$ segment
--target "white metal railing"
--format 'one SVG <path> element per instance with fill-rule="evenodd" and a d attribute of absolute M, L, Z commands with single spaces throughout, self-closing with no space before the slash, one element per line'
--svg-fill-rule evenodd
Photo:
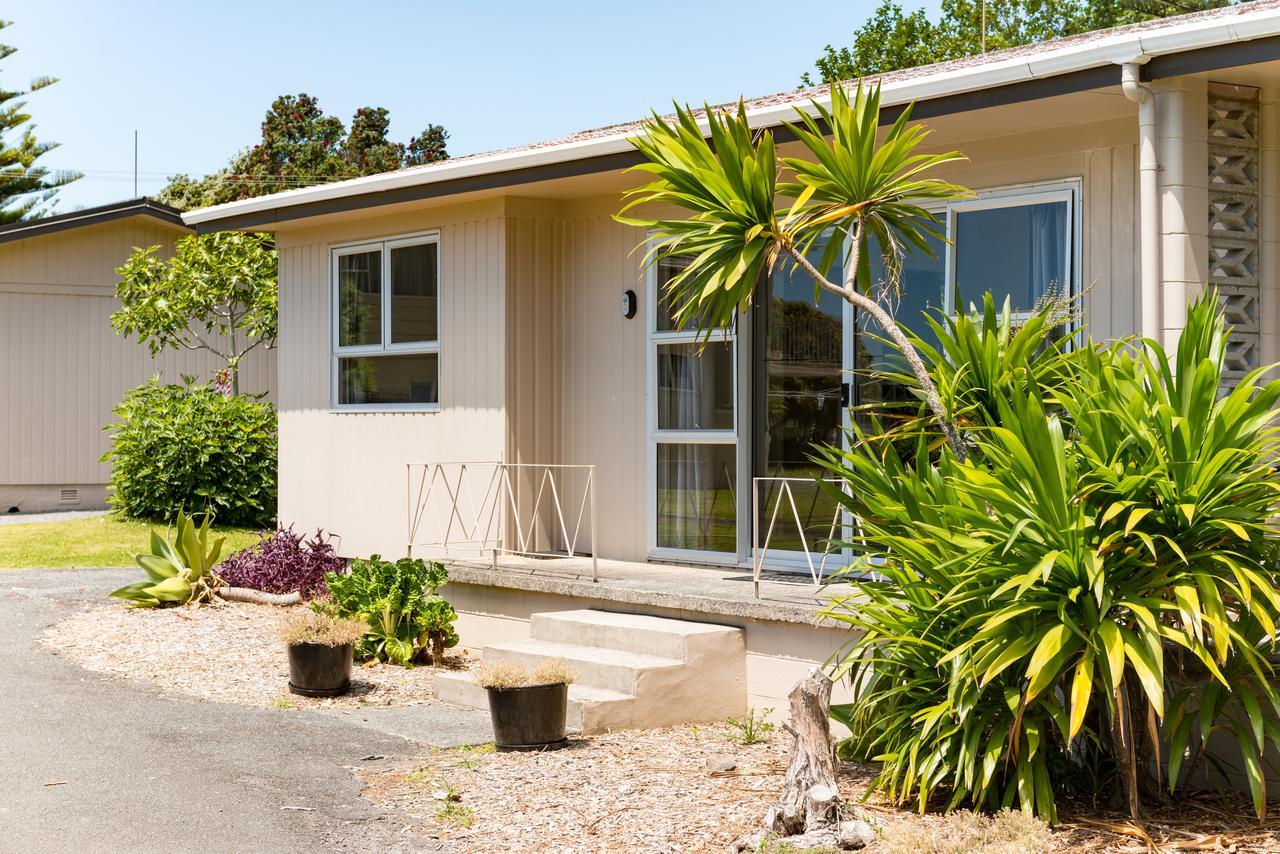
<path fill-rule="evenodd" d="M 408 511 L 408 552 L 411 556 L 415 547 L 432 548 L 441 556 L 453 557 L 457 551 L 472 550 L 481 555 L 487 552 L 496 569 L 498 554 L 554 558 L 590 557 L 593 581 L 599 580 L 596 552 L 595 465 L 580 465 L 482 462 L 412 463 L 406 467 L 406 495 Z M 589 553 L 582 539 L 589 538 Z"/>
<path fill-rule="evenodd" d="M 835 556 L 838 564 L 843 565 L 845 556 L 841 544 L 846 523 L 844 509 L 837 503 L 824 538 L 811 537 L 806 533 L 814 523 L 814 513 L 818 508 L 818 499 L 823 493 L 816 479 L 805 477 L 754 477 L 752 485 L 752 530 L 753 580 L 755 596 L 759 598 L 761 573 L 772 546 L 786 565 L 806 567 L 816 587 L 821 585 L 830 559 Z M 793 486 L 797 484 L 806 484 L 815 488 L 815 494 L 808 504 L 807 513 L 801 514 Z M 775 535 L 779 535 L 779 517 L 785 510 L 784 525 L 795 526 L 780 536 L 798 539 L 799 550 L 788 544 L 785 548 L 774 543 Z M 839 479 L 826 479 L 824 483 L 840 485 Z M 763 511 L 769 519 L 762 532 Z M 825 522 L 825 517 L 816 521 Z"/>

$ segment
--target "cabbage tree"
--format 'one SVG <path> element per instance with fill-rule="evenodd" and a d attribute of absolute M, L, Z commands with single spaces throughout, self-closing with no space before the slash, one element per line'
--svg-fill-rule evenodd
<path fill-rule="evenodd" d="M 707 138 L 692 109 L 677 106 L 674 122 L 655 114 L 632 142 L 647 160 L 632 168 L 652 174 L 652 181 L 627 193 L 628 201 L 617 220 L 651 230 L 646 264 L 678 256 L 691 259 L 666 287 L 679 324 L 698 323 L 708 336 L 752 303 L 758 284 L 786 257 L 812 278 L 816 289 L 834 293 L 871 317 L 903 353 L 923 397 L 955 454 L 963 460 L 966 449 L 922 360 L 891 313 L 875 296 L 876 286 L 896 287 L 905 251 L 931 253 L 927 236 L 941 237 L 938 219 L 923 205 L 968 194 L 962 187 L 928 175 L 935 167 L 964 158 L 957 152 L 926 154 L 919 151 L 929 131 L 910 122 L 910 109 L 905 110 L 879 141 L 880 89 L 858 87 L 852 102 L 842 86 L 832 86 L 830 108 L 813 101 L 813 112 L 796 108 L 797 121 L 786 125 L 812 158 L 779 157 L 771 130 L 752 130 L 742 101 L 735 111 L 706 110 Z M 650 210 L 673 206 L 688 215 L 676 219 L 625 216 L 640 205 Z M 884 255 L 885 282 L 873 282 L 868 248 L 873 239 Z M 847 248 L 843 280 L 832 281 L 820 271 L 831 269 Z M 807 253 L 826 239 L 819 265 L 812 264 Z"/>

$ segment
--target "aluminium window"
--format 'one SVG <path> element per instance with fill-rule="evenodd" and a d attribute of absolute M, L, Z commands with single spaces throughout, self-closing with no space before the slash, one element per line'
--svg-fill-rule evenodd
<path fill-rule="evenodd" d="M 339 409 L 436 409 L 439 405 L 439 234 L 432 234 L 362 243 L 332 249 L 333 335 L 333 405 Z"/>

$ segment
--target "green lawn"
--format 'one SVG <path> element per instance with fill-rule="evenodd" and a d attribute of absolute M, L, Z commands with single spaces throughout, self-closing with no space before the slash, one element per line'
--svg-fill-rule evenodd
<path fill-rule="evenodd" d="M 134 554 L 149 551 L 149 524 L 140 522 L 120 520 L 113 515 L 54 522 L 0 525 L 0 569 L 29 568 L 134 567 Z M 247 529 L 217 528 L 227 538 L 222 551 L 223 557 L 257 541 L 256 532 Z"/>

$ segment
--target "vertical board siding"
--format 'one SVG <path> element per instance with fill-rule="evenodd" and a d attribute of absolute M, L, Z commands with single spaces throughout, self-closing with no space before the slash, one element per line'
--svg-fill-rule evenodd
<path fill-rule="evenodd" d="M 340 551 L 345 556 L 403 555 L 408 537 L 407 464 L 501 459 L 505 443 L 505 402 L 504 285 L 505 224 L 501 216 L 480 216 L 466 210 L 446 209 L 279 234 L 281 285 L 279 384 L 280 438 L 280 519 L 301 529 L 323 528 L 341 536 Z M 330 248 L 337 243 L 415 233 L 429 229 L 440 230 L 440 412 L 344 412 L 331 409 L 331 311 Z"/>
<path fill-rule="evenodd" d="M 165 381 L 178 382 L 184 373 L 207 379 L 220 364 L 215 356 L 187 351 L 166 351 L 153 359 L 145 347 L 115 334 L 108 319 L 119 305 L 114 296 L 117 269 L 135 247 L 160 245 L 162 254 L 169 255 L 180 232 L 140 220 L 126 220 L 57 233 L 0 246 L 0 465 L 0 485 L 102 484 L 109 480 L 109 465 L 99 461 L 109 446 L 109 434 L 101 428 L 113 421 L 112 411 L 125 392 L 157 374 Z M 259 350 L 242 364 L 241 388 L 250 392 L 271 392 L 274 387 L 274 354 Z"/>

